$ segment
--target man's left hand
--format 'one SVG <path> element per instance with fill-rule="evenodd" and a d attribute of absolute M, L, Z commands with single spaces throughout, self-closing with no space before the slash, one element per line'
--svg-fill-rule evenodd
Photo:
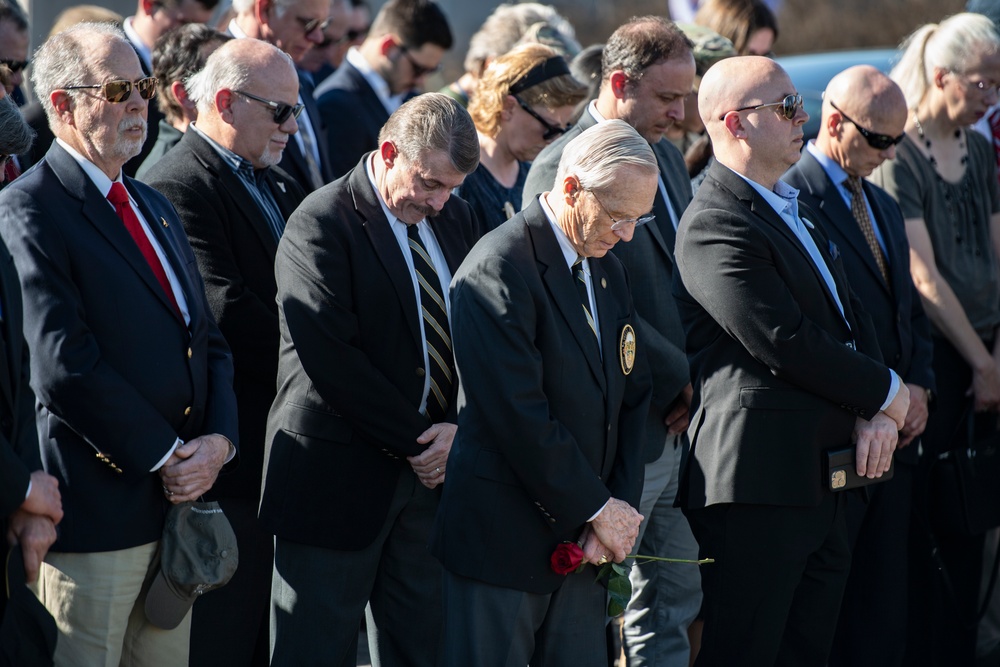
<path fill-rule="evenodd" d="M 858 475 L 865 476 L 872 479 L 880 477 L 889 469 L 898 439 L 897 423 L 883 412 L 879 412 L 869 421 L 857 417 L 854 435 L 856 439 L 856 470 Z"/>
<path fill-rule="evenodd" d="M 903 428 L 901 430 L 898 448 L 902 448 L 908 445 L 925 430 L 929 414 L 928 402 L 926 389 L 914 384 L 907 383 L 910 393 L 910 401 Z"/>
<path fill-rule="evenodd" d="M 230 443 L 225 437 L 215 434 L 210 434 L 193 439 L 179 446 L 159 471 L 165 493 L 173 504 L 195 500 L 211 488 L 228 455 Z"/>
<path fill-rule="evenodd" d="M 444 481 L 447 460 L 457 428 L 454 424 L 444 422 L 434 424 L 417 438 L 417 443 L 430 445 L 420 455 L 406 458 L 421 483 L 428 488 L 433 489 Z"/>

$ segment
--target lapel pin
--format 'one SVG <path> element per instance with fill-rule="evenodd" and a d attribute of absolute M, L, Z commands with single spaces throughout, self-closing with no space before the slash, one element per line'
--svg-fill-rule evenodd
<path fill-rule="evenodd" d="M 285 184 L 281 181 L 276 181 L 276 184 L 283 194 L 287 192 L 286 191 Z"/>
<path fill-rule="evenodd" d="M 169 225 L 165 219 L 166 218 L 161 217 L 161 222 L 164 228 L 169 228 Z"/>
<path fill-rule="evenodd" d="M 602 288 L 606 288 L 607 284 L 606 278 L 602 277 L 601 282 L 601 284 Z"/>

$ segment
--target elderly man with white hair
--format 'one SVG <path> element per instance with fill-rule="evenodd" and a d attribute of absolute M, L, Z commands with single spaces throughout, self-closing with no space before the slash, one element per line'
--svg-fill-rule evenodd
<path fill-rule="evenodd" d="M 268 665 L 268 609 L 273 548 L 271 537 L 257 526 L 267 410 L 274 399 L 279 337 L 274 260 L 285 222 L 305 196 L 295 180 L 275 167 L 298 126 L 297 82 L 291 57 L 274 46 L 256 39 L 237 39 L 225 44 L 208 58 L 205 68 L 188 80 L 187 90 L 198 106 L 198 117 L 181 139 L 147 174 L 146 181 L 166 196 L 178 211 L 204 279 L 212 313 L 233 351 L 241 449 L 241 466 L 215 483 L 211 496 L 220 502 L 236 533 L 241 565 L 227 586 L 204 594 L 195 605 L 192 628 L 190 665 Z"/>
<path fill-rule="evenodd" d="M 554 552 L 565 542 L 581 544 L 580 567 L 623 561 L 634 545 L 642 517 L 637 510 L 643 480 L 642 435 L 652 391 L 643 338 L 638 328 L 625 270 L 610 248 L 632 239 L 636 226 L 647 223 L 657 185 L 658 166 L 648 142 L 622 120 L 611 120 L 588 129 L 566 145 L 551 189 L 476 244 L 451 283 L 452 332 L 460 383 L 458 426 L 430 548 L 444 565 L 445 667 L 529 665 L 588 667 L 606 666 L 605 589 L 596 579 L 594 567 L 569 575 L 550 566 Z"/>

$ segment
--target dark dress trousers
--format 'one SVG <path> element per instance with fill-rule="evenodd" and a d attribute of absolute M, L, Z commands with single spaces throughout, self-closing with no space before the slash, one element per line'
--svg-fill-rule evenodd
<path fill-rule="evenodd" d="M 358 69 L 345 60 L 330 77 L 316 89 L 315 94 L 318 101 L 318 114 L 326 133 L 329 170 L 333 178 L 339 178 L 353 168 L 362 155 L 377 148 L 379 132 L 390 115 L 375 92 Z"/>
<path fill-rule="evenodd" d="M 884 279 L 861 230 L 838 187 L 808 149 L 783 179 L 800 190 L 799 201 L 809 206 L 840 251 L 851 287 L 872 319 L 879 347 L 885 363 L 896 371 L 904 382 L 935 390 L 930 326 L 910 275 L 909 249 L 902 216 L 897 204 L 882 188 L 863 180 L 863 188 L 885 246 L 889 270 L 889 285 Z M 848 526 L 852 544 L 853 557 L 830 665 L 848 667 L 885 667 L 902 664 L 907 625 L 909 511 L 919 438 L 894 454 L 896 465 L 894 479 L 871 487 L 867 504 L 859 493 L 848 497 Z M 874 623 L 880 628 L 881 641 L 873 643 L 865 640 Z M 880 594 L 871 595 L 874 586 Z"/>
<path fill-rule="evenodd" d="M 827 490 L 823 452 L 849 446 L 857 417 L 872 419 L 888 395 L 890 370 L 864 352 L 880 358 L 873 328 L 849 287 L 834 246 L 819 226 L 809 231 L 833 277 L 845 313 L 840 312 L 826 283 L 800 241 L 770 205 L 740 176 L 717 161 L 681 220 L 675 252 L 680 279 L 673 284 L 685 330 L 694 388 L 688 455 L 677 500 L 687 513 L 703 556 L 717 558 L 716 564 L 703 568 L 705 633 L 698 665 L 824 665 L 829 651 L 849 562 L 843 498 Z M 809 221 L 816 216 L 802 206 L 799 217 Z"/>
<path fill-rule="evenodd" d="M 277 369 L 278 329 L 274 259 L 278 242 L 264 215 L 232 168 L 197 131 L 192 130 L 148 172 L 146 182 L 166 196 L 178 211 L 204 280 L 209 306 L 233 353 L 241 451 L 240 467 L 218 478 L 209 496 L 220 502 L 236 533 L 240 554 L 240 568 L 227 585 L 202 595 L 194 606 L 191 640 L 191 664 L 267 664 L 267 620 L 273 548 L 271 536 L 258 526 L 257 509 L 259 504 L 267 412 L 274 398 Z M 268 170 L 265 181 L 285 220 L 305 196 L 295 181 L 276 169 Z"/>
<path fill-rule="evenodd" d="M 637 356 L 630 376 L 624 373 L 620 342 L 624 328 L 637 324 L 624 269 L 614 255 L 589 260 L 601 336 L 601 350 L 581 308 L 581 298 L 556 237 L 536 197 L 526 209 L 479 241 L 453 279 L 451 291 L 453 333 L 460 384 L 458 432 L 449 458 L 448 475 L 430 546 L 448 572 L 482 585 L 484 599 L 499 588 L 539 595 L 556 594 L 568 579 L 551 571 L 550 556 L 560 542 L 577 540 L 589 519 L 613 496 L 637 507 L 642 485 L 642 434 L 651 392 L 641 333 L 637 334 Z M 492 662 L 467 664 L 500 664 L 515 636 L 520 649 L 540 628 L 512 636 L 487 628 L 483 614 L 488 605 L 457 609 L 446 604 L 446 652 L 463 646 L 449 664 L 458 664 L 467 649 Z M 580 618 L 598 618 L 581 631 L 603 643 L 603 597 L 590 568 L 570 582 L 596 588 L 598 596 Z M 563 659 L 578 657 L 585 647 L 561 645 Z M 572 616 L 557 622 L 556 609 L 543 613 L 553 623 L 587 623 Z M 589 664 L 605 655 L 599 651 L 574 664 Z M 488 635 L 481 646 L 474 646 L 482 630 Z"/>
<path fill-rule="evenodd" d="M 65 512 L 54 551 L 95 552 L 129 548 L 160 540 L 166 503 L 158 475 L 150 472 L 175 442 L 214 432 L 238 443 L 231 353 L 209 311 L 197 265 L 175 210 L 160 193 L 126 177 L 125 186 L 138 205 L 176 274 L 190 313 L 190 325 L 184 326 L 121 220 L 74 159 L 55 142 L 44 159 L 0 194 L 0 234 L 14 256 L 24 296 L 25 337 L 31 350 L 31 384 L 37 399 L 37 422 L 44 468 L 58 478 Z"/>

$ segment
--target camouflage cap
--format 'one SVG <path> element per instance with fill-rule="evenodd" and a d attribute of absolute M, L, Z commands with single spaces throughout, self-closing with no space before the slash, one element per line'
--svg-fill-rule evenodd
<path fill-rule="evenodd" d="M 714 64 L 723 59 L 738 55 L 732 42 L 727 38 L 706 27 L 690 23 L 677 23 L 677 27 L 683 32 L 693 45 L 692 51 L 696 66 L 696 74 L 700 77 Z"/>

